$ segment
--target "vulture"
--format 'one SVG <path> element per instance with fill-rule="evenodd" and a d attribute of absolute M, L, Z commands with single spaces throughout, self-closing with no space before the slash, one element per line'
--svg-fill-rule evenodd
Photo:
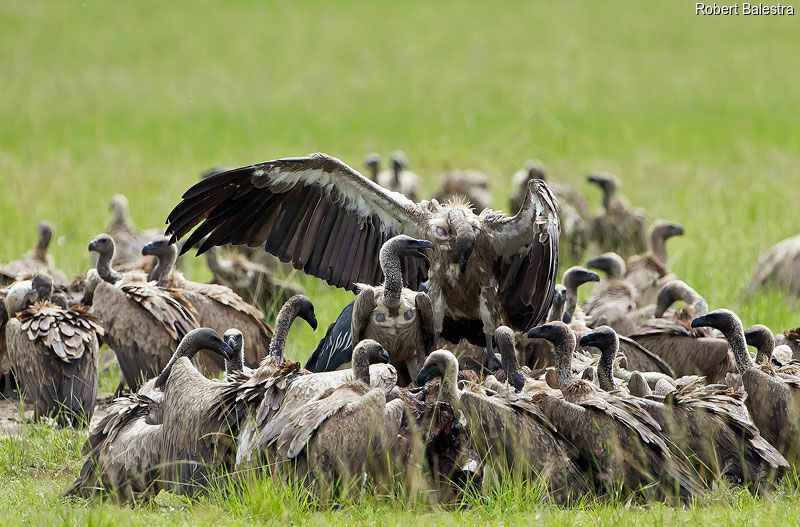
<path fill-rule="evenodd" d="M 139 268 L 149 272 L 155 265 L 155 258 L 144 258 L 141 251 L 145 244 L 163 235 L 158 229 L 149 229 L 145 231 L 138 231 L 130 220 L 129 203 L 127 198 L 122 194 L 114 194 L 110 200 L 109 207 L 112 217 L 104 232 L 113 239 L 115 246 L 115 251 L 111 262 L 118 268 L 128 270 Z"/>
<path fill-rule="evenodd" d="M 206 253 L 206 262 L 213 274 L 212 283 L 227 286 L 246 301 L 264 312 L 268 311 L 276 305 L 281 304 L 292 296 L 303 293 L 302 287 L 287 280 L 276 278 L 270 268 L 262 263 L 250 259 L 247 255 L 240 251 L 230 251 L 225 254 L 221 248 L 215 247 Z"/>
<path fill-rule="evenodd" d="M 380 172 L 380 165 L 381 159 L 380 154 L 376 153 L 370 153 L 365 157 L 364 161 L 364 165 L 367 169 L 369 173 L 370 178 L 373 182 L 378 183 L 378 176 Z"/>
<path fill-rule="evenodd" d="M 247 303 L 229 288 L 218 284 L 207 284 L 189 281 L 181 273 L 174 270 L 174 266 L 177 256 L 177 248 L 169 243 L 168 238 L 161 238 L 146 245 L 142 250 L 142 254 L 156 256 L 157 264 L 150 277 L 159 287 L 180 291 L 194 308 L 198 324 L 203 327 L 209 327 L 222 334 L 229 328 L 239 328 L 248 343 L 245 364 L 255 368 L 267 354 L 273 330 L 264 322 L 262 313 L 255 307 Z M 201 354 L 198 358 L 203 369 L 215 375 L 224 370 L 224 364 L 219 363 L 218 355 Z"/>
<path fill-rule="evenodd" d="M 800 235 L 779 242 L 759 257 L 752 277 L 745 290 L 748 295 L 752 295 L 770 288 L 778 289 L 786 293 L 787 297 L 797 299 L 800 295 Z"/>
<path fill-rule="evenodd" d="M 633 288 L 622 279 L 626 268 L 624 260 L 617 253 L 609 252 L 593 258 L 586 262 L 587 267 L 605 271 L 607 278 L 601 281 L 592 291 L 589 297 L 581 307 L 589 320 L 589 324 L 593 327 L 608 325 L 614 328 L 620 334 L 629 335 L 635 328 L 638 321 L 635 316 L 636 304 L 635 300 L 636 294 Z"/>
<path fill-rule="evenodd" d="M 352 379 L 326 391 L 302 404 L 288 406 L 285 419 L 276 419 L 267 423 L 261 434 L 260 442 L 270 453 L 270 460 L 280 464 L 291 462 L 299 478 L 310 477 L 316 481 L 345 482 L 364 473 L 373 474 L 385 460 L 385 454 L 396 439 L 404 414 L 404 405 L 400 398 L 387 402 L 385 389 L 372 385 L 370 364 L 389 362 L 389 355 L 376 340 L 364 339 L 354 346 L 352 364 Z"/>
<path fill-rule="evenodd" d="M 103 321 L 104 340 L 115 353 L 125 382 L 131 390 L 137 390 L 143 381 L 154 376 L 162 370 L 170 358 L 171 352 L 189 331 L 199 326 L 195 309 L 179 289 L 163 288 L 149 281 L 142 271 L 130 271 L 123 274 L 116 272 L 110 262 L 114 251 L 114 241 L 108 234 L 100 234 L 89 245 L 89 250 L 99 253 L 96 269 L 91 273 L 87 273 L 89 282 L 95 274 L 97 280 L 92 299 L 91 314 Z"/>
<path fill-rule="evenodd" d="M 767 327 L 761 324 L 756 324 L 747 329 L 744 334 L 747 344 L 756 348 L 757 352 L 755 359 L 755 365 L 768 369 L 773 368 L 778 375 L 787 375 L 791 377 L 799 377 L 797 363 L 793 358 L 793 354 L 791 348 L 786 345 L 775 345 L 775 339 L 771 330 Z"/>
<path fill-rule="evenodd" d="M 512 178 L 512 188 L 516 190 L 510 201 L 510 210 L 519 210 L 526 196 L 528 182 L 534 179 L 547 181 L 559 205 L 559 214 L 561 229 L 561 246 L 565 251 L 569 262 L 577 263 L 581 260 L 590 240 L 590 232 L 589 228 L 590 212 L 588 202 L 576 189 L 550 180 L 542 163 L 536 160 L 528 160 L 522 170 L 516 172 Z"/>
<path fill-rule="evenodd" d="M 313 304 L 307 296 L 303 295 L 295 295 L 288 300 L 281 308 L 275 320 L 275 327 L 273 336 L 269 346 L 269 354 L 277 363 L 282 363 L 284 358 L 284 352 L 289 330 L 295 319 L 299 317 L 306 321 L 314 331 L 317 327 L 317 321 Z"/>
<path fill-rule="evenodd" d="M 67 279 L 63 272 L 55 268 L 52 256 L 47 253 L 53 234 L 53 227 L 50 222 L 42 221 L 36 225 L 38 240 L 34 249 L 16 260 L 5 264 L 0 264 L 0 285 L 7 285 L 17 281 L 30 279 L 37 274 L 49 274 L 56 283 L 66 283 Z"/>
<path fill-rule="evenodd" d="M 692 318 L 708 313 L 708 306 L 704 298 L 682 281 L 674 280 L 664 286 L 658 296 L 653 317 L 643 321 L 630 337 L 642 346 L 668 363 L 677 376 L 698 375 L 705 376 L 710 383 L 725 382 L 726 374 L 737 372 L 735 362 L 726 340 L 713 335 L 707 328 L 693 328 L 691 324 Z M 668 316 L 670 305 L 679 300 L 685 301 L 686 305 Z"/>
<path fill-rule="evenodd" d="M 391 170 L 385 170 L 378 173 L 374 180 L 384 188 L 401 194 L 414 202 L 418 200 L 421 193 L 421 183 L 419 177 L 406 169 L 408 163 L 406 154 L 401 151 L 395 151 L 390 155 L 391 163 Z"/>
<path fill-rule="evenodd" d="M 602 252 L 613 251 L 624 257 L 644 252 L 646 248 L 645 232 L 646 212 L 641 209 L 632 209 L 625 198 L 618 195 L 618 191 L 621 186 L 620 180 L 612 174 L 606 173 L 592 173 L 587 178 L 588 182 L 597 185 L 603 193 L 602 205 L 604 210 L 592 218 L 590 222 L 591 238 Z"/>
<path fill-rule="evenodd" d="M 355 301 L 352 318 L 351 332 L 353 345 L 366 338 L 379 342 L 389 354 L 389 362 L 397 369 L 401 386 L 408 385 L 417 375 L 426 356 L 432 351 L 436 341 L 434 313 L 430 298 L 426 293 L 412 291 L 403 287 L 402 257 L 426 258 L 423 249 L 434 249 L 433 244 L 426 240 L 417 240 L 405 235 L 398 235 L 387 241 L 381 249 L 379 256 L 380 265 L 385 277 L 384 285 L 376 287 L 359 283 L 359 293 Z"/>
<path fill-rule="evenodd" d="M 796 465 L 800 460 L 800 379 L 783 378 L 775 375 L 770 371 L 765 372 L 756 366 L 748 353 L 746 339 L 741 321 L 735 313 L 726 309 L 720 309 L 698 317 L 691 322 L 692 327 L 712 327 L 722 332 L 727 340 L 733 353 L 746 396 L 745 403 L 750 415 L 764 438 L 777 448 L 789 462 Z"/>
<path fill-rule="evenodd" d="M 441 203 L 451 200 L 455 200 L 466 199 L 474 208 L 479 213 L 485 209 L 491 208 L 492 204 L 492 199 L 491 195 L 488 191 L 488 176 L 482 172 L 475 170 L 467 169 L 469 170 L 455 170 L 444 173 L 441 177 L 440 186 L 433 198 Z"/>
<path fill-rule="evenodd" d="M 190 188 L 168 217 L 168 233 L 174 243 L 200 225 L 185 242 L 182 252 L 199 244 L 198 254 L 216 245 L 233 244 L 259 246 L 308 274 L 324 279 L 331 285 L 353 289 L 356 283 L 379 285 L 384 278 L 378 263 L 378 252 L 385 241 L 398 234 L 431 240 L 434 245 L 429 264 L 407 256 L 401 266 L 410 289 L 415 290 L 427 279 L 436 318 L 436 332 L 452 342 L 468 336 L 474 343 L 487 346 L 486 358 L 490 360 L 494 329 L 505 322 L 518 329 L 526 329 L 545 317 L 552 299 L 558 260 L 558 208 L 549 187 L 540 180 L 529 181 L 527 197 L 518 213 L 512 217 L 488 209 L 477 215 L 467 206 L 426 201 L 416 204 L 399 194 L 380 187 L 339 160 L 324 154 L 313 154 L 307 157 L 279 159 L 236 169 L 207 178 Z"/>
<path fill-rule="evenodd" d="M 705 474 L 706 483 L 710 483 L 722 476 L 756 490 L 763 489 L 767 483 L 773 482 L 783 476 L 789 467 L 782 455 L 760 435 L 757 427 L 748 419 L 740 417 L 741 396 L 728 389 L 709 388 L 693 382 L 676 388 L 672 387 L 666 397 L 650 396 L 648 400 L 635 399 L 660 425 L 669 441 L 676 456 L 689 455 L 699 474 Z M 601 359 L 598 364 L 597 374 L 601 390 L 625 396 L 618 389 L 614 377 L 614 360 L 619 348 L 619 341 L 613 329 L 604 325 L 581 339 L 581 345 L 591 345 L 601 350 Z M 638 390 L 645 393 L 650 390 L 642 375 L 637 372 L 630 377 L 639 385 Z"/>
<path fill-rule="evenodd" d="M 209 350 L 228 359 L 232 357 L 232 351 L 216 332 L 208 328 L 199 328 L 191 331 L 181 340 L 161 374 L 143 384 L 137 392 L 114 400 L 104 416 L 91 427 L 89 436 L 81 451 L 86 459 L 76 480 L 66 489 L 65 493 L 87 497 L 101 490 L 128 501 L 148 496 L 154 496 L 163 488 L 170 488 L 160 474 L 165 462 L 171 461 L 164 454 L 164 440 L 163 419 L 166 405 L 173 405 L 173 414 L 181 411 L 193 411 L 194 404 L 179 409 L 174 407 L 180 399 L 174 392 L 181 389 L 192 391 L 195 387 L 174 387 L 169 401 L 165 403 L 164 387 L 172 369 L 183 358 L 191 361 L 200 350 Z"/>
<path fill-rule="evenodd" d="M 53 284 L 49 275 L 39 274 L 32 279 L 32 288 L 37 291 L 37 302 L 7 322 L 5 330 L 6 344 L 12 368 L 16 377 L 34 403 L 34 416 L 52 416 L 60 425 L 87 426 L 94 410 L 98 379 L 99 336 L 104 335 L 100 320 L 89 314 L 89 307 L 82 306 L 65 309 L 50 302 Z"/>
<path fill-rule="evenodd" d="M 456 357 L 448 350 L 437 350 L 429 355 L 417 379 L 417 384 L 421 386 L 434 377 L 441 377 L 438 395 L 439 400 L 463 414 L 468 438 L 479 457 L 487 463 L 495 465 L 501 473 L 510 473 L 525 477 L 543 478 L 547 485 L 546 489 L 560 502 L 583 487 L 583 475 L 572 459 L 577 457 L 579 453 L 545 415 L 531 397 L 494 394 L 479 384 L 464 382 L 460 388 L 458 381 L 459 366 Z M 513 342 L 513 331 L 502 325 L 497 332 L 498 346 Z"/>
<path fill-rule="evenodd" d="M 702 496 L 702 484 L 689 466 L 673 455 L 661 433 L 661 426 L 635 401 L 602 391 L 586 380 L 574 378 L 571 365 L 573 352 L 577 345 L 575 334 L 566 324 L 556 321 L 531 329 L 528 336 L 548 339 L 554 345 L 556 361 L 556 380 L 560 393 L 544 387 L 528 388 L 526 384 L 514 387 L 539 395 L 539 405 L 544 413 L 579 450 L 581 463 L 593 473 L 600 487 L 606 490 L 617 490 L 621 484 L 625 490 L 659 498 Z"/>
<path fill-rule="evenodd" d="M 682 226 L 662 220 L 657 220 L 653 225 L 650 232 L 650 249 L 647 253 L 632 256 L 628 259 L 626 273 L 624 278 L 625 282 L 633 288 L 637 306 L 647 306 L 655 303 L 656 297 L 663 286 L 675 278 L 669 271 L 667 265 L 666 240 L 674 236 L 683 235 L 684 231 Z"/>

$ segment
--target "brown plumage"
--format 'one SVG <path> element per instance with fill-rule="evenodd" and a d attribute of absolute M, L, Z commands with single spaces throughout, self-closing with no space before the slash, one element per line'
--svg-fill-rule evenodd
<path fill-rule="evenodd" d="M 532 329 L 528 336 L 548 339 L 554 344 L 556 359 L 556 380 L 562 396 L 550 392 L 543 387 L 539 388 L 539 404 L 546 415 L 579 450 L 582 462 L 593 472 L 598 483 L 603 489 L 617 489 L 621 486 L 628 491 L 641 492 L 652 497 L 688 497 L 702 494 L 702 486 L 690 468 L 671 453 L 661 434 L 661 426 L 637 403 L 599 390 L 589 382 L 573 377 L 571 362 L 576 343 L 575 335 L 568 326 L 560 322 L 553 322 Z"/>
<path fill-rule="evenodd" d="M 684 231 L 682 226 L 662 220 L 656 220 L 650 230 L 650 241 L 648 253 L 635 255 L 628 258 L 624 281 L 634 289 L 636 305 L 641 307 L 655 304 L 657 295 L 665 285 L 676 278 L 669 270 L 667 266 L 666 240 L 671 237 L 683 235 Z"/>
<path fill-rule="evenodd" d="M 193 469 L 175 461 L 187 461 L 185 452 L 196 453 L 199 449 L 192 447 L 198 442 L 204 445 L 208 438 L 192 436 L 199 422 L 210 419 L 195 403 L 197 397 L 204 397 L 202 381 L 198 385 L 190 383 L 180 386 L 174 381 L 166 398 L 165 387 L 174 367 L 184 371 L 188 367 L 180 360 L 191 360 L 203 348 L 230 358 L 233 353 L 212 329 L 199 328 L 190 332 L 183 338 L 158 378 L 150 379 L 140 387 L 138 392 L 116 399 L 107 410 L 106 415 L 92 426 L 89 436 L 81 451 L 86 459 L 76 480 L 66 489 L 65 494 L 74 494 L 86 497 L 102 491 L 128 501 L 157 494 L 162 489 L 170 489 L 177 483 L 189 483 L 191 478 L 179 481 L 174 477 Z M 169 414 L 170 426 L 165 430 L 164 423 L 165 412 Z M 180 433 L 175 430 L 182 426 L 191 427 Z M 190 401 L 183 405 L 185 398 Z M 201 461 L 206 459 L 197 455 Z"/>
<path fill-rule="evenodd" d="M 6 324 L 6 343 L 12 368 L 28 396 L 34 403 L 35 416 L 52 416 L 61 424 L 71 424 L 75 426 L 86 426 L 93 415 L 98 379 L 98 337 L 103 335 L 103 329 L 99 320 L 90 315 L 86 306 L 64 309 L 49 302 L 49 297 L 45 296 Z"/>
<path fill-rule="evenodd" d="M 797 464 L 800 460 L 800 380 L 783 378 L 767 373 L 756 367 L 747 351 L 747 345 L 742 324 L 738 316 L 730 310 L 720 309 L 696 318 L 692 322 L 692 327 L 713 327 L 722 332 L 727 340 L 733 353 L 740 374 L 743 387 L 747 395 L 745 402 L 753 421 L 767 440 L 779 450 L 790 463 Z"/>
<path fill-rule="evenodd" d="M 658 422 L 675 456 L 681 457 L 685 456 L 694 463 L 695 468 L 708 484 L 724 476 L 755 491 L 764 490 L 765 486 L 781 478 L 789 467 L 787 462 L 779 452 L 763 438 L 754 424 L 748 419 L 741 417 L 742 397 L 727 388 L 707 387 L 699 383 L 687 383 L 676 388 L 670 387 L 666 396 L 651 396 L 647 399 L 633 397 L 635 401 Z M 581 339 L 581 345 L 591 345 L 601 350 L 601 359 L 598 365 L 598 376 L 600 388 L 624 398 L 624 392 L 619 390 L 614 379 L 613 364 L 620 345 L 617 336 L 611 327 L 603 326 Z M 650 390 L 646 382 L 640 388 Z M 644 379 L 637 371 L 636 378 Z"/>
<path fill-rule="evenodd" d="M 94 275 L 99 279 L 94 289 L 91 313 L 102 320 L 105 332 L 104 340 L 115 352 L 125 382 L 132 390 L 136 391 L 143 381 L 154 376 L 164 368 L 170 358 L 171 352 L 178 344 L 185 334 L 199 325 L 193 307 L 179 289 L 163 288 L 147 281 L 147 277 L 142 272 L 132 271 L 122 274 L 115 272 L 110 264 L 110 256 L 113 252 L 113 240 L 107 235 L 99 235 L 90 245 L 90 249 L 101 253 Z"/>
<path fill-rule="evenodd" d="M 117 268 L 125 270 L 141 269 L 149 273 L 155 265 L 155 258 L 143 256 L 141 250 L 149 242 L 163 235 L 158 229 L 149 229 L 145 231 L 140 231 L 130 222 L 129 203 L 126 197 L 121 194 L 114 194 L 109 203 L 109 209 L 112 214 L 111 220 L 104 231 L 114 240 L 115 250 L 112 261 Z"/>
<path fill-rule="evenodd" d="M 559 205 L 559 215 L 561 230 L 560 244 L 562 251 L 566 256 L 568 262 L 576 263 L 581 260 L 590 240 L 590 230 L 589 226 L 590 214 L 588 203 L 584 197 L 574 188 L 555 182 L 548 178 L 544 167 L 539 161 L 529 160 L 523 169 L 515 173 L 512 179 L 512 187 L 515 193 L 510 199 L 510 210 L 519 210 L 526 195 L 528 182 L 534 179 L 547 181 Z"/>
<path fill-rule="evenodd" d="M 404 234 L 389 239 L 381 249 L 379 258 L 385 278 L 384 284 L 376 287 L 362 284 L 353 308 L 351 328 L 351 337 L 354 345 L 363 339 L 371 339 L 380 343 L 389 354 L 390 362 L 398 371 L 400 385 L 406 386 L 416 377 L 426 356 L 432 351 L 437 338 L 433 308 L 430 298 L 426 293 L 413 291 L 404 287 L 400 258 L 410 256 L 420 258 L 425 258 L 423 249 L 433 249 L 433 244 L 425 240 L 416 240 Z"/>
<path fill-rule="evenodd" d="M 491 195 L 488 191 L 488 176 L 480 171 L 468 169 L 466 170 L 454 170 L 444 173 L 440 178 L 440 186 L 433 198 L 440 202 L 448 201 L 455 198 L 460 199 L 466 199 L 474 208 L 478 212 L 492 207 L 492 199 Z M 511 208 L 519 211 L 519 207 Z"/>
<path fill-rule="evenodd" d="M 482 385 L 466 382 L 461 389 L 457 386 L 458 372 L 458 361 L 448 350 L 437 350 L 428 357 L 416 383 L 421 385 L 433 377 L 440 376 L 439 399 L 464 415 L 466 430 L 470 443 L 484 462 L 495 467 L 503 477 L 512 474 L 527 477 L 542 477 L 547 484 L 547 490 L 560 501 L 582 490 L 583 477 L 580 470 L 571 460 L 579 453 L 563 436 L 561 430 L 552 424 L 532 398 L 523 395 L 507 394 L 503 396 L 490 394 Z M 513 333 L 508 327 L 501 327 L 496 334 L 499 347 L 510 341 L 513 346 Z"/>
<path fill-rule="evenodd" d="M 644 210 L 636 208 L 631 208 L 624 197 L 618 195 L 618 191 L 621 186 L 621 182 L 616 176 L 606 173 L 593 173 L 588 176 L 588 181 L 599 186 L 603 193 L 603 210 L 592 218 L 590 223 L 591 239 L 602 252 L 613 251 L 624 257 L 646 251 L 645 229 L 646 215 Z"/>
<path fill-rule="evenodd" d="M 6 285 L 17 281 L 30 279 L 37 274 L 47 274 L 57 283 L 61 284 L 66 283 L 67 279 L 65 273 L 55 268 L 53 259 L 48 250 L 53 234 L 53 225 L 45 220 L 36 225 L 38 240 L 36 246 L 29 252 L 18 259 L 4 264 L 0 264 L 0 285 Z"/>
<path fill-rule="evenodd" d="M 490 343 L 494 328 L 505 321 L 522 330 L 545 316 L 552 299 L 557 263 L 558 231 L 557 206 L 548 186 L 539 180 L 530 182 L 523 208 L 513 217 L 486 209 L 478 217 L 465 204 L 416 203 L 380 187 L 339 160 L 320 153 L 306 157 L 279 159 L 214 175 L 190 188 L 170 215 L 168 231 L 174 241 L 186 235 L 202 222 L 186 241 L 184 251 L 197 244 L 201 253 L 216 245 L 235 244 L 264 245 L 266 250 L 292 265 L 337 286 L 353 289 L 355 283 L 380 284 L 383 279 L 377 256 L 382 243 L 398 233 L 431 240 L 435 246 L 430 265 L 405 257 L 402 266 L 410 289 L 415 290 L 429 274 L 430 296 L 437 314 L 437 328 L 447 338 L 458 340 L 466 335 L 477 343 Z"/>
<path fill-rule="evenodd" d="M 246 302 L 229 288 L 221 285 L 200 283 L 187 280 L 182 273 L 174 271 L 174 264 L 177 257 L 177 248 L 170 244 L 167 238 L 161 238 L 146 245 L 142 250 L 142 254 L 157 256 L 158 263 L 150 278 L 160 287 L 180 291 L 192 306 L 200 326 L 212 328 L 221 334 L 229 328 L 239 328 L 248 344 L 244 363 L 250 367 L 256 367 L 267 354 L 272 336 L 272 329 L 264 322 L 262 313 L 256 308 Z M 215 354 L 201 353 L 197 358 L 203 370 L 213 375 L 217 375 L 224 370 L 224 364 L 219 361 L 219 356 Z"/>
<path fill-rule="evenodd" d="M 800 298 L 800 235 L 779 242 L 760 256 L 752 277 L 745 290 L 748 295 L 752 295 L 770 288 L 777 289 L 785 292 L 788 298 Z"/>

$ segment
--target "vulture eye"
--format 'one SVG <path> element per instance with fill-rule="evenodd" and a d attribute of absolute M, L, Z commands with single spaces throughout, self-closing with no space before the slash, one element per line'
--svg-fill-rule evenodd
<path fill-rule="evenodd" d="M 445 237 L 447 236 L 447 232 L 443 227 L 439 226 L 437 226 L 436 229 L 436 233 L 438 236 Z"/>
<path fill-rule="evenodd" d="M 403 316 L 406 321 L 409 321 L 413 319 L 415 314 L 414 315 L 414 310 L 410 309 L 405 312 L 404 312 Z"/>
<path fill-rule="evenodd" d="M 382 314 L 377 314 L 375 317 L 375 321 L 379 323 L 382 323 L 386 321 L 386 315 L 381 313 Z"/>

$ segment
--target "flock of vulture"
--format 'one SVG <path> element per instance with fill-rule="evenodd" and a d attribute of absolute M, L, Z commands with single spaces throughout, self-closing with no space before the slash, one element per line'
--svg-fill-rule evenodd
<path fill-rule="evenodd" d="M 620 493 L 667 501 L 695 498 L 720 479 L 761 493 L 800 462 L 800 331 L 777 334 L 761 324 L 745 329 L 737 314 L 725 309 L 710 311 L 704 297 L 669 271 L 666 242 L 684 233 L 682 226 L 657 219 L 648 230 L 644 210 L 630 208 L 614 175 L 596 172 L 587 179 L 603 191 L 602 209 L 594 216 L 580 192 L 548 180 L 541 164 L 531 161 L 513 178 L 512 217 L 492 209 L 485 175 L 471 170 L 446 173 L 435 199 L 420 201 L 420 179 L 406 168 L 406 156 L 395 152 L 390 170 L 380 171 L 380 156 L 367 156 L 368 178 L 339 160 L 323 154 L 275 160 L 231 170 L 212 170 L 187 191 L 168 217 L 166 231 L 138 231 L 128 222 L 128 201 L 120 194 L 111 199 L 112 223 L 88 244 L 94 267 L 72 281 L 54 267 L 48 248 L 54 228 L 40 222 L 37 247 L 17 261 L 0 266 L 2 310 L 0 321 L 0 370 L 4 395 L 28 400 L 36 414 L 64 426 L 91 426 L 83 451 L 85 462 L 66 494 L 106 494 L 133 501 L 166 490 L 192 494 L 208 489 L 221 475 L 248 469 L 322 488 L 392 484 L 397 478 L 447 497 L 493 479 L 518 478 L 541 484 L 558 503 L 587 493 Z M 316 330 L 314 306 L 296 285 L 273 277 L 283 264 L 357 293 L 310 354 L 305 366 L 284 357 L 290 328 L 298 316 Z M 762 258 L 750 290 L 771 283 L 795 292 L 800 286 L 800 242 L 784 241 Z M 103 343 L 113 352 L 121 375 L 116 395 L 92 421 L 97 399 L 99 350 Z M 207 256 L 214 284 L 188 281 L 179 270 L 181 254 L 195 247 Z M 564 271 L 557 285 L 559 250 L 575 263 L 591 251 L 597 256 Z M 273 327 L 265 323 L 262 311 L 281 304 Z M 597 281 L 586 302 L 579 303 L 578 288 Z"/>

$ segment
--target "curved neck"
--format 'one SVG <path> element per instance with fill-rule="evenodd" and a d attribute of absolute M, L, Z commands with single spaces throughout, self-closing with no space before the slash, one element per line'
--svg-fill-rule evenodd
<path fill-rule="evenodd" d="M 603 197 L 602 202 L 604 209 L 608 209 L 611 207 L 614 194 L 614 190 L 604 187 L 603 190 Z"/>
<path fill-rule="evenodd" d="M 151 275 L 151 280 L 155 280 L 160 286 L 166 285 L 170 282 L 175 263 L 177 259 L 177 249 L 174 245 L 170 245 L 166 251 L 164 251 L 157 255 L 157 264 Z"/>
<path fill-rule="evenodd" d="M 613 391 L 617 389 L 617 387 L 613 377 L 613 367 L 618 348 L 618 343 L 617 346 L 613 345 L 601 350 L 601 356 L 597 368 L 597 374 L 600 388 L 606 391 Z"/>
<path fill-rule="evenodd" d="M 762 364 L 771 360 L 773 350 L 774 350 L 775 345 L 774 337 L 771 332 L 763 331 L 761 333 L 762 338 L 760 340 L 759 344 L 756 348 L 757 352 L 755 359 L 756 366 Z"/>
<path fill-rule="evenodd" d="M 658 231 L 654 229 L 650 236 L 651 251 L 653 255 L 660 259 L 662 263 L 666 263 L 667 261 L 666 238 Z"/>
<path fill-rule="evenodd" d="M 121 274 L 114 270 L 111 263 L 113 254 L 113 250 L 112 253 L 104 252 L 99 254 L 96 265 L 96 270 L 101 279 L 112 284 L 117 282 L 122 278 Z"/>
<path fill-rule="evenodd" d="M 565 297 L 566 297 L 565 302 L 564 312 L 568 313 L 572 317 L 576 308 L 578 300 L 577 287 L 576 285 L 571 284 L 566 286 Z"/>
<path fill-rule="evenodd" d="M 389 307 L 396 307 L 400 305 L 403 283 L 403 279 L 401 267 L 401 261 L 396 250 L 395 244 L 390 241 L 381 248 L 379 255 L 379 262 L 385 277 L 383 288 L 383 302 Z"/>
<path fill-rule="evenodd" d="M 509 338 L 509 335 L 495 333 L 495 340 L 500 351 L 501 357 L 501 361 L 506 377 L 507 382 L 517 391 L 521 390 L 525 384 L 525 380 L 524 376 L 520 370 L 519 364 L 516 356 L 513 337 Z"/>
<path fill-rule="evenodd" d="M 297 316 L 298 312 L 297 306 L 292 302 L 287 302 L 281 309 L 276 317 L 273 334 L 269 346 L 269 354 L 273 357 L 281 364 L 284 359 L 285 347 L 287 340 L 289 331 L 293 322 Z"/>
<path fill-rule="evenodd" d="M 740 374 L 742 374 L 747 370 L 754 367 L 752 360 L 747 350 L 746 340 L 743 331 L 739 328 L 735 328 L 725 332 L 725 336 L 733 353 L 736 364 Z"/>
<path fill-rule="evenodd" d="M 575 346 L 574 339 L 566 338 L 558 343 L 554 343 L 555 355 L 555 361 L 558 389 L 566 388 L 572 381 L 572 371 L 571 367 L 572 357 Z"/>
<path fill-rule="evenodd" d="M 360 350 L 354 350 L 351 367 L 353 371 L 353 375 L 354 379 L 362 382 L 368 385 L 370 384 L 369 358 L 367 353 L 359 353 Z"/>
<path fill-rule="evenodd" d="M 156 382 L 156 387 L 163 387 L 165 384 L 176 361 L 182 357 L 186 357 L 191 361 L 201 348 L 194 338 L 190 336 L 182 339 L 169 361 L 160 374 Z"/>
<path fill-rule="evenodd" d="M 42 232 L 39 237 L 37 243 L 35 247 L 35 251 L 37 255 L 46 256 L 47 252 L 51 239 L 51 234 L 48 232 Z"/>

